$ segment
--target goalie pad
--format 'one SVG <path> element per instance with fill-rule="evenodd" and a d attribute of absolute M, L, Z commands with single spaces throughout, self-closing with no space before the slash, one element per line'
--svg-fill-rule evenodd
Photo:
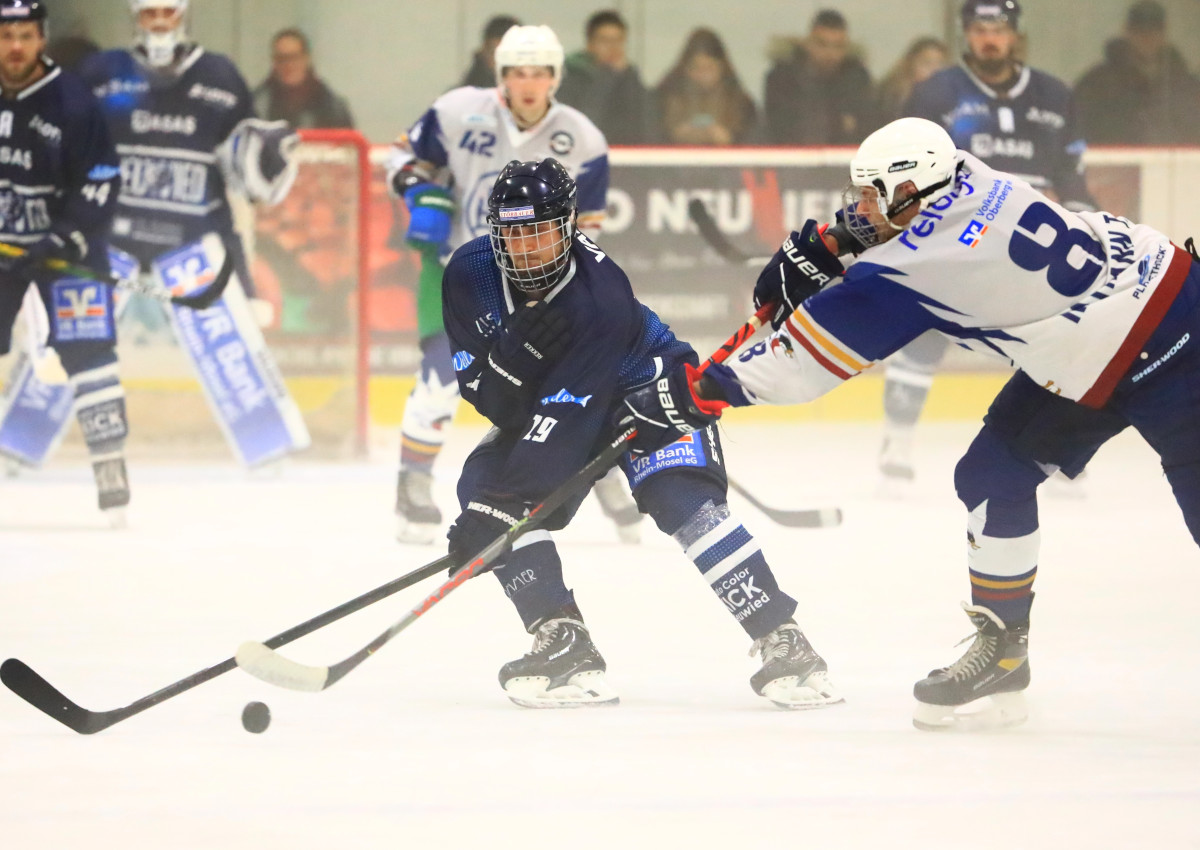
<path fill-rule="evenodd" d="M 4 395 L 0 397 L 0 453 L 26 466 L 40 467 L 61 440 L 69 424 L 73 403 L 73 389 L 67 382 L 58 358 L 45 345 L 49 331 L 49 321 L 36 287 L 27 290 L 17 326 L 22 337 L 16 346 L 16 358 L 5 385 Z"/>
<path fill-rule="evenodd" d="M 196 372 L 208 402 L 225 437 L 242 463 L 251 468 L 308 447 L 312 441 L 295 401 L 291 397 L 260 330 L 241 286 L 230 285 L 210 308 L 200 311 L 172 304 L 167 309 L 179 343 Z M 206 234 L 199 243 L 189 244 L 156 259 L 153 264 L 155 280 L 174 295 L 185 294 L 211 284 L 224 258 L 224 246 L 216 234 Z"/>
<path fill-rule="evenodd" d="M 229 187 L 252 202 L 274 205 L 283 200 L 297 177 L 298 167 L 294 152 L 300 137 L 284 120 L 268 121 L 250 117 L 240 122 L 216 151 L 217 156 Z"/>

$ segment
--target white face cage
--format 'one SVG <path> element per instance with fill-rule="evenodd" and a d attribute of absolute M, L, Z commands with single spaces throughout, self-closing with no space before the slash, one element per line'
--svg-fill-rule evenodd
<path fill-rule="evenodd" d="M 497 265 L 511 284 L 520 291 L 533 294 L 545 292 L 557 284 L 565 273 L 570 260 L 570 250 L 575 231 L 574 213 L 568 216 L 523 224 L 490 222 L 490 240 Z M 501 215 L 508 211 L 501 209 Z"/>
<path fill-rule="evenodd" d="M 883 194 L 873 187 L 850 184 L 842 191 L 842 211 L 844 224 L 851 234 L 865 247 L 870 247 L 880 244 L 902 229 L 892 223 L 888 214 L 888 203 Z"/>
<path fill-rule="evenodd" d="M 170 65 L 175 61 L 178 47 L 187 42 L 186 23 L 185 18 L 188 6 L 188 0 L 130 0 L 130 8 L 134 19 L 135 43 L 144 52 L 147 65 L 156 68 L 162 68 Z M 179 17 L 177 25 L 169 31 L 159 33 L 146 30 L 141 27 L 138 20 L 140 12 L 149 9 L 171 9 L 176 11 Z"/>

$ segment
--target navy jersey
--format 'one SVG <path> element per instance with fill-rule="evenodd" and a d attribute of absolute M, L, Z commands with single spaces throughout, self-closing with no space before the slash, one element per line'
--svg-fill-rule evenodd
<path fill-rule="evenodd" d="M 503 382 L 487 364 L 489 352 L 520 301 L 503 279 L 486 236 L 469 241 L 454 253 L 445 271 L 443 287 L 444 320 L 461 394 L 483 415 L 507 433 L 522 432 L 496 485 L 502 492 L 538 502 L 584 465 L 595 452 L 598 442 L 608 437 L 614 408 L 629 390 L 653 380 L 682 361 L 698 362 L 691 346 L 679 340 L 651 309 L 637 302 L 626 274 L 588 236 L 576 235 L 568 274 L 544 299 L 570 320 L 569 348 L 528 396 L 528 410 L 512 410 L 511 394 L 497 393 L 493 382 Z"/>
<path fill-rule="evenodd" d="M 208 52 L 195 45 L 171 75 L 148 68 L 127 50 L 110 50 L 88 58 L 80 72 L 102 105 L 120 158 L 122 184 L 112 242 L 146 262 L 168 250 L 193 241 L 210 230 L 227 237 L 233 232 L 232 216 L 227 203 L 225 182 L 215 151 L 240 121 L 254 116 L 251 96 L 243 77 L 226 57 Z"/>
<path fill-rule="evenodd" d="M 103 114 L 85 85 L 76 77 L 45 60 L 46 75 L 11 98 L 0 99 L 0 241 L 29 245 L 52 231 L 70 239 L 73 233 L 81 234 L 86 244 L 86 262 L 102 271 L 108 270 L 105 246 L 119 187 L 119 167 Z"/>
<path fill-rule="evenodd" d="M 942 70 L 915 88 L 904 108 L 903 115 L 925 118 L 943 125 L 960 150 L 966 150 L 997 170 L 1008 172 L 1044 191 L 1051 190 L 1059 202 L 1075 208 L 1095 208 L 1086 187 L 1082 160 L 1085 144 L 1077 125 L 1073 97 L 1066 85 L 1052 76 L 1025 66 L 1020 68 L 1016 82 L 1005 92 L 996 92 L 966 68 L 957 66 Z"/>

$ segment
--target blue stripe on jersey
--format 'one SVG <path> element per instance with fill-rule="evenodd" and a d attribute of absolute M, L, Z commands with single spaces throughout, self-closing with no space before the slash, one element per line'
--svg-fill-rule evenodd
<path fill-rule="evenodd" d="M 448 164 L 448 154 L 441 141 L 442 130 L 436 111 L 431 107 L 422 116 L 408 131 L 408 139 L 410 147 L 418 159 L 424 160 L 432 163 L 440 167 Z"/>
<path fill-rule="evenodd" d="M 700 572 L 704 573 L 714 566 L 735 553 L 753 539 L 744 526 L 739 525 L 728 534 L 693 560 Z"/>
<path fill-rule="evenodd" d="M 844 283 L 824 290 L 804 304 L 807 311 L 823 328 L 860 356 L 871 361 L 878 361 L 898 350 L 925 331 L 933 328 L 959 340 L 978 342 L 1005 357 L 1009 357 L 994 341 L 1023 342 L 1005 331 L 970 327 L 945 318 L 945 314 L 967 315 L 955 309 L 906 286 L 899 280 L 907 275 L 900 270 L 881 264 L 859 261 L 847 271 Z"/>
<path fill-rule="evenodd" d="M 642 316 L 642 328 L 638 341 L 620 365 L 618 378 L 619 390 L 623 392 L 644 385 L 655 378 L 658 367 L 655 358 L 661 358 L 663 373 L 669 371 L 680 362 L 687 360 L 695 364 L 697 360 L 690 344 L 677 339 L 666 323 L 648 307 L 639 303 Z"/>
<path fill-rule="evenodd" d="M 606 209 L 607 203 L 607 191 L 609 183 L 609 163 L 607 153 L 586 162 L 580 166 L 576 179 L 578 187 L 578 209 L 582 212 L 602 211 Z"/>

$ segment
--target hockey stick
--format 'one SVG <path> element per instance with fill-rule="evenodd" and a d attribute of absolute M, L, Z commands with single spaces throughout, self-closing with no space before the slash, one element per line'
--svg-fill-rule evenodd
<path fill-rule="evenodd" d="M 44 267 L 70 276 L 129 290 L 164 303 L 169 303 L 195 310 L 207 309 L 221 297 L 231 278 L 234 267 L 232 253 L 227 251 L 220 267 L 212 282 L 197 293 L 185 295 L 173 295 L 161 288 L 137 279 L 125 279 L 112 274 L 106 277 L 88 268 L 52 258 L 44 261 Z M 18 246 L 0 242 L 0 256 L 18 258 L 25 255 L 26 250 Z"/>
<path fill-rule="evenodd" d="M 754 495 L 732 478 L 728 478 L 729 486 L 744 498 L 755 508 L 773 521 L 786 527 L 801 528 L 815 528 L 836 527 L 842 523 L 843 516 L 840 508 L 790 510 L 773 508 L 758 500 Z"/>
<path fill-rule="evenodd" d="M 0 665 L 0 681 L 18 696 L 36 708 L 78 733 L 87 735 L 96 733 L 229 671 L 238 666 L 232 656 L 213 666 L 206 668 L 120 708 L 107 711 L 93 711 L 83 708 L 70 700 L 22 661 L 11 657 Z M 264 647 L 280 647 L 451 567 L 450 556 L 444 556 L 428 564 L 285 631 L 265 642 Z"/>
<path fill-rule="evenodd" d="M 808 528 L 831 527 L 841 525 L 843 512 L 838 508 L 788 510 L 774 509 L 764 504 L 729 475 L 727 479 L 730 487 L 771 520 L 786 527 Z M 758 267 L 766 263 L 766 259 L 752 258 L 733 245 L 720 230 L 703 202 L 694 198 L 688 205 L 688 212 L 705 242 L 729 263 Z"/>
<path fill-rule="evenodd" d="M 721 231 L 701 199 L 693 198 L 688 204 L 688 214 L 706 244 L 729 263 L 736 265 L 760 266 L 766 263 L 769 258 L 754 258 L 734 246 Z"/>
<path fill-rule="evenodd" d="M 343 678 L 461 585 L 481 573 L 507 550 L 516 538 L 538 526 L 543 516 L 548 516 L 580 490 L 605 473 L 626 450 L 626 443 L 637 431 L 631 425 L 578 471 L 560 485 L 525 517 L 513 525 L 474 556 L 435 591 L 390 627 L 353 654 L 329 666 L 312 666 L 299 663 L 276 652 L 267 644 L 251 641 L 241 644 L 235 656 L 238 666 L 265 682 L 293 690 L 315 692 L 325 690 Z M 767 304 L 741 326 L 701 367 L 701 372 L 710 365 L 723 362 L 758 330 L 774 310 L 775 304 Z"/>

